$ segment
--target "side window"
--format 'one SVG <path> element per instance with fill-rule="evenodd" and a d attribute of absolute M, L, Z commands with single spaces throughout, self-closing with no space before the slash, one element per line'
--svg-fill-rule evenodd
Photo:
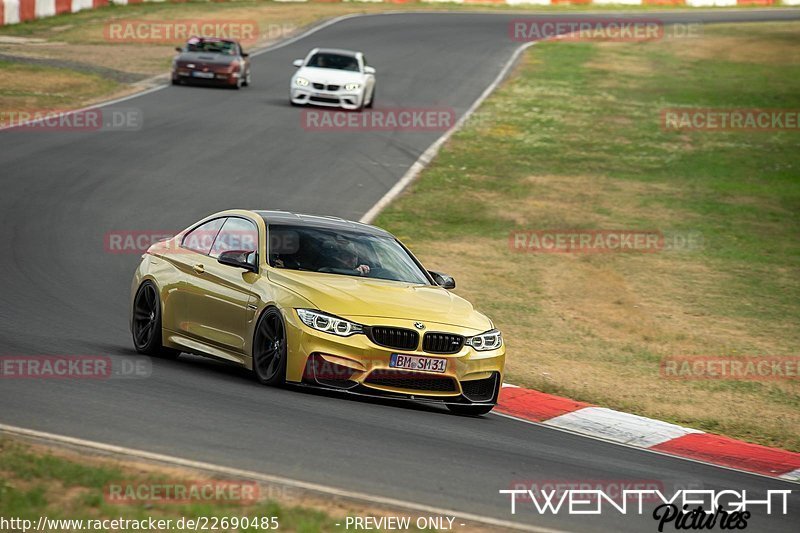
<path fill-rule="evenodd" d="M 258 248 L 258 233 L 256 225 L 252 222 L 243 218 L 233 217 L 229 217 L 226 221 L 221 231 L 217 235 L 212 247 L 209 255 L 214 258 L 218 258 L 222 252 L 234 250 L 246 253 L 248 262 L 255 264 L 255 253 Z"/>
<path fill-rule="evenodd" d="M 217 235 L 225 222 L 226 218 L 218 218 L 205 223 L 192 230 L 184 236 L 181 245 L 186 248 L 205 255 L 208 254 Z"/>

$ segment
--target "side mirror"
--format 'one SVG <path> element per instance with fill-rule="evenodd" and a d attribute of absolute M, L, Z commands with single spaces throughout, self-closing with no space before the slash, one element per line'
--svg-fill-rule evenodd
<path fill-rule="evenodd" d="M 293 62 L 294 67 L 299 67 L 303 66 L 303 59 L 295 59 Z"/>
<path fill-rule="evenodd" d="M 180 47 L 175 47 L 175 50 L 180 53 L 181 52 L 183 52 L 183 49 Z"/>
<path fill-rule="evenodd" d="M 243 58 L 247 58 L 251 55 L 248 53 L 242 52 L 241 55 Z"/>
<path fill-rule="evenodd" d="M 446 289 L 454 289 L 456 286 L 455 280 L 451 276 L 441 273 L 433 271 L 429 271 L 429 273 L 432 277 L 435 283 L 440 286 Z"/>
<path fill-rule="evenodd" d="M 376 72 L 375 68 L 374 68 L 370 66 L 365 66 L 364 69 L 364 73 L 367 74 L 375 74 Z"/>
<path fill-rule="evenodd" d="M 218 258 L 218 262 L 221 264 L 238 268 L 242 268 L 251 272 L 257 272 L 257 267 L 247 261 L 247 256 L 254 252 L 251 251 L 233 250 L 222 252 Z"/>

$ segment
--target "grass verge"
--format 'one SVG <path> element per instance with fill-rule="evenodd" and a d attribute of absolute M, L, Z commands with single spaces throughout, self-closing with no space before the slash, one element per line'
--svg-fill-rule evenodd
<path fill-rule="evenodd" d="M 150 519 L 167 521 L 155 526 L 158 531 L 179 531 L 194 530 L 193 526 L 178 526 L 179 519 L 204 519 L 205 529 L 242 532 L 276 530 L 309 533 L 346 530 L 344 517 L 349 516 L 408 516 L 328 498 L 323 498 L 288 488 L 261 484 L 254 490 L 249 482 L 233 479 L 225 480 L 215 479 L 189 470 L 138 462 L 121 462 L 113 459 L 60 448 L 52 448 L 0 436 L 0 518 L 30 520 L 32 530 L 43 516 L 50 521 L 43 529 L 54 531 L 77 531 L 84 529 L 123 531 L 153 530 Z M 168 500 L 179 490 L 189 491 L 195 487 L 192 498 Z M 145 528 L 132 523 L 110 522 L 110 520 L 144 521 Z M 119 494 L 133 497 L 123 504 L 114 499 Z M 483 531 L 469 524 L 466 531 Z M 158 500 L 145 498 L 151 494 L 158 495 Z M 408 531 L 424 531 L 412 526 Z"/>
<path fill-rule="evenodd" d="M 585 6 L 549 6 L 546 10 L 536 6 L 473 5 L 410 3 L 370 3 L 356 2 L 292 4 L 260 0 L 241 0 L 233 2 L 190 1 L 185 2 L 114 5 L 0 27 L 0 61 L 17 65 L 13 72 L 7 72 L 5 63 L 0 65 L 4 74 L 0 78 L 0 112 L 28 112 L 71 109 L 130 94 L 167 81 L 151 79 L 168 73 L 175 46 L 182 43 L 181 39 L 155 43 L 111 41 L 105 38 L 109 23 L 125 21 L 145 21 L 163 23 L 174 21 L 256 21 L 259 28 L 257 41 L 246 43 L 246 49 L 276 41 L 324 19 L 347 14 L 363 14 L 405 10 L 414 11 L 485 11 L 543 13 L 587 11 Z M 591 11 L 615 12 L 619 10 L 636 11 L 669 10 L 672 6 L 594 6 Z"/>
<path fill-rule="evenodd" d="M 490 98 L 466 128 L 454 136 L 420 178 L 375 221 L 408 242 L 429 267 L 451 273 L 459 280 L 459 292 L 492 317 L 505 335 L 509 352 L 507 379 L 512 383 L 767 445 L 800 450 L 800 383 L 795 379 L 768 381 L 670 380 L 660 377 L 660 361 L 669 356 L 798 356 L 800 305 L 800 132 L 731 132 L 667 131 L 660 126 L 660 109 L 675 107 L 800 109 L 800 23 L 768 23 L 708 26 L 699 38 L 630 43 L 547 42 L 530 48 L 513 76 Z M 702 236 L 702 247 L 651 254 L 544 254 L 512 252 L 508 237 L 513 230 L 577 229 L 647 229 Z"/>
<path fill-rule="evenodd" d="M 139 520 L 152 518 L 177 520 L 183 517 L 249 517 L 276 517 L 281 529 L 309 532 L 335 530 L 334 519 L 323 512 L 307 508 L 282 505 L 274 501 L 247 502 L 214 500 L 183 503 L 154 503 L 147 501 L 122 505 L 107 501 L 108 487 L 117 483 L 135 488 L 144 487 L 188 486 L 212 482 L 209 478 L 199 479 L 186 472 L 174 472 L 152 467 L 136 468 L 107 460 L 67 457 L 7 439 L 0 439 L 0 516 L 27 519 L 37 524 L 40 517 L 44 516 L 52 520 L 100 520 L 121 518 Z M 254 528 L 239 528 L 240 531 L 261 531 Z M 71 527 L 65 526 L 56 528 L 63 531 Z M 178 531 L 174 526 L 163 530 Z"/>

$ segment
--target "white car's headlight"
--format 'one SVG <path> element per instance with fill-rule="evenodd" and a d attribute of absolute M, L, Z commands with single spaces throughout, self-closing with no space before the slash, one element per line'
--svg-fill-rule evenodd
<path fill-rule="evenodd" d="M 344 85 L 345 90 L 349 91 L 353 91 L 359 89 L 362 85 L 358 83 L 349 83 Z"/>
<path fill-rule="evenodd" d="M 469 337 L 465 340 L 465 344 L 478 351 L 487 351 L 497 349 L 502 346 L 502 335 L 498 330 L 494 329 L 475 336 Z"/>
<path fill-rule="evenodd" d="M 307 86 L 309 85 L 309 81 L 306 79 L 301 77 L 297 77 L 295 80 L 295 84 L 299 86 Z"/>
<path fill-rule="evenodd" d="M 344 337 L 350 336 L 356 334 L 363 333 L 363 327 L 359 324 L 345 320 L 341 318 L 314 310 L 306 309 L 297 309 L 296 312 L 303 323 L 316 330 Z"/>

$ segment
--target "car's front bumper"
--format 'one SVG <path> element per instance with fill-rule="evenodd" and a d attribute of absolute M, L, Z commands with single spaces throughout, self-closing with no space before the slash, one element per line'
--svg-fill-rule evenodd
<path fill-rule="evenodd" d="M 185 83 L 208 84 L 230 86 L 234 86 L 239 82 L 240 76 L 240 72 L 211 72 L 207 74 L 213 74 L 213 77 L 197 77 L 194 70 L 180 68 L 173 71 L 172 76 L 173 81 L 179 81 Z"/>
<path fill-rule="evenodd" d="M 293 309 L 285 313 L 289 352 L 287 368 L 287 381 L 364 395 L 475 405 L 495 405 L 502 381 L 505 359 L 505 346 L 493 351 L 479 352 L 464 345 L 457 353 L 449 354 L 426 353 L 419 345 L 413 350 L 393 349 L 377 345 L 364 334 L 342 337 L 314 330 L 302 324 Z M 397 354 L 445 359 L 447 364 L 443 373 L 393 368 L 390 364 L 392 354 Z M 481 332 L 437 324 L 428 324 L 429 330 L 446 332 L 466 336 L 473 335 Z M 413 321 L 392 319 L 372 319 L 377 325 L 409 329 L 414 329 Z"/>
<path fill-rule="evenodd" d="M 290 96 L 292 103 L 300 105 L 311 105 L 327 107 L 334 107 L 349 110 L 360 109 L 364 95 L 363 90 L 353 91 L 340 90 L 336 91 L 321 90 L 307 87 L 292 87 L 290 90 Z"/>

